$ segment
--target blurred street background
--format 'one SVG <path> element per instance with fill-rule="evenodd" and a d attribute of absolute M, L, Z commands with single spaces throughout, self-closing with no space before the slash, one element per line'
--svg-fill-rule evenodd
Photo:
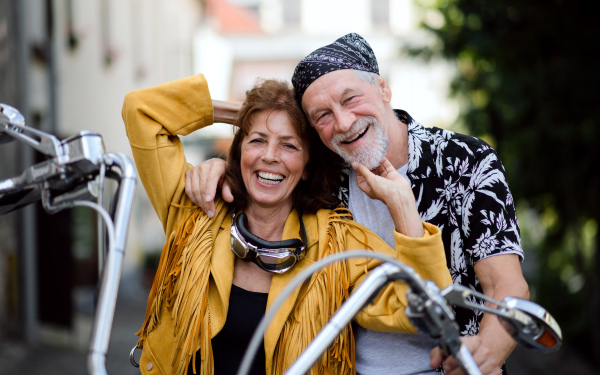
<path fill-rule="evenodd" d="M 102 135 L 107 152 L 131 154 L 121 117 L 122 100 L 128 91 L 204 72 L 214 99 L 241 100 L 258 77 L 290 80 L 295 66 L 306 54 L 350 32 L 360 33 L 373 47 L 383 76 L 393 89 L 392 107 L 406 110 L 421 123 L 481 137 L 499 151 L 517 207 L 525 256 L 523 270 L 531 291 L 531 299 L 546 308 L 560 323 L 565 340 L 562 350 L 547 356 L 519 347 L 507 361 L 510 375 L 555 374 L 594 374 L 600 362 L 600 270 L 598 224 L 600 220 L 600 148 L 595 144 L 600 133 L 597 92 L 600 62 L 595 50 L 600 34 L 590 1 L 577 0 L 140 0 L 0 0 L 0 102 L 13 106 L 23 114 L 28 125 L 63 139 L 86 129 Z M 98 276 L 97 214 L 84 207 L 48 215 L 38 203 L 0 216 L 0 375 L 85 374 L 85 358 L 92 324 Z M 128 237 L 125 259 L 107 361 L 108 374 L 137 374 L 128 357 L 144 315 L 146 298 L 165 237 L 142 186 L 138 184 Z M 228 148 L 233 131 L 229 125 L 217 124 L 184 138 L 187 159 L 194 164 L 223 154 Z M 43 160 L 32 148 L 13 142 L 0 144 L 0 182 Z"/>

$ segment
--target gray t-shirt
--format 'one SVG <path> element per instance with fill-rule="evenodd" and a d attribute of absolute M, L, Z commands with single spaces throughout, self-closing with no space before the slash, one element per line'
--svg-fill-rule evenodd
<path fill-rule="evenodd" d="M 436 370 L 429 367 L 430 360 L 429 351 L 435 347 L 435 343 L 428 335 L 420 334 L 409 334 L 382 332 L 370 330 L 357 326 L 355 331 L 356 349 L 356 365 L 357 373 L 361 375 L 371 375 L 392 374 L 396 375 L 435 374 Z M 394 224 L 387 207 L 382 201 L 370 199 L 358 186 L 356 182 L 356 172 L 352 170 L 349 176 L 349 208 L 354 216 L 354 220 L 364 225 L 373 231 L 388 243 L 391 247 L 395 249 Z M 406 177 L 408 164 L 398 169 L 399 173 Z"/>

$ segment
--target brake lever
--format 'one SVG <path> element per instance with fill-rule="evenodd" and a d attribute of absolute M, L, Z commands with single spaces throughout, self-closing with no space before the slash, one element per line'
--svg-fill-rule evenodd
<path fill-rule="evenodd" d="M 528 348 L 543 352 L 553 352 L 559 349 L 562 343 L 562 333 L 560 327 L 554 318 L 542 307 L 532 301 L 511 297 L 505 297 L 501 302 L 485 295 L 460 285 L 453 284 L 444 289 L 440 294 L 449 303 L 454 305 L 487 312 L 497 316 L 501 324 L 518 343 Z M 475 297 L 495 305 L 495 308 L 472 302 L 468 297 Z"/>
<path fill-rule="evenodd" d="M 496 315 L 507 316 L 507 307 L 504 303 L 497 300 L 482 293 L 473 290 L 458 284 L 452 284 L 442 290 L 440 294 L 449 304 L 466 308 L 492 313 Z M 484 304 L 476 303 L 469 299 L 470 296 L 498 306 L 498 308 L 491 308 Z"/>
<path fill-rule="evenodd" d="M 16 109 L 6 104 L 0 104 L 0 111 L 6 119 L 0 121 L 4 128 L 3 131 L 18 140 L 30 146 L 48 157 L 62 157 L 65 153 L 61 144 L 60 140 L 56 137 L 25 125 L 25 120 L 21 113 Z M 28 133 L 40 139 L 36 139 L 26 133 Z"/>
<path fill-rule="evenodd" d="M 23 116 L 15 109 L 5 104 L 0 104 L 0 142 L 5 142 L 7 135 L 13 140 L 17 140 L 34 148 L 45 155 L 48 159 L 26 169 L 21 175 L 0 181 L 0 214 L 6 213 L 42 198 L 45 208 L 50 212 L 56 212 L 68 201 L 73 201 L 78 199 L 87 200 L 94 200 L 98 197 L 95 189 L 87 181 L 97 174 L 104 162 L 103 157 L 105 151 L 102 138 L 99 134 L 88 131 L 83 131 L 61 141 L 56 137 L 25 125 Z M 33 139 L 28 134 L 36 135 L 40 140 Z"/>

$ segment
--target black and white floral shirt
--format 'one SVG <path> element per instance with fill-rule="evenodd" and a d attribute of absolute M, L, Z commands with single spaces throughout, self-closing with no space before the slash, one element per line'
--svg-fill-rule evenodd
<path fill-rule="evenodd" d="M 490 256 L 501 254 L 518 254 L 522 261 L 524 255 L 520 242 L 520 232 L 512 197 L 505 176 L 504 168 L 493 148 L 483 141 L 477 138 L 434 127 L 426 128 L 417 122 L 405 111 L 395 110 L 396 116 L 408 126 L 409 159 L 407 172 L 422 220 L 437 225 L 441 230 L 449 269 L 454 283 L 482 292 L 473 267 L 476 262 Z M 462 335 L 477 335 L 483 313 L 455 307 L 455 315 Z M 348 205 L 348 181 L 345 177 L 341 195 L 343 203 Z M 482 305 L 484 301 L 472 301 Z"/>

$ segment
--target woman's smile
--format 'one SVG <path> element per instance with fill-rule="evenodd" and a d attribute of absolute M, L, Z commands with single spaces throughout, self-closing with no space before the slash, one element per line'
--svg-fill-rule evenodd
<path fill-rule="evenodd" d="M 266 172 L 259 172 L 261 171 L 257 172 L 257 177 L 260 182 L 269 185 L 275 185 L 281 183 L 285 178 L 283 175 Z"/>

